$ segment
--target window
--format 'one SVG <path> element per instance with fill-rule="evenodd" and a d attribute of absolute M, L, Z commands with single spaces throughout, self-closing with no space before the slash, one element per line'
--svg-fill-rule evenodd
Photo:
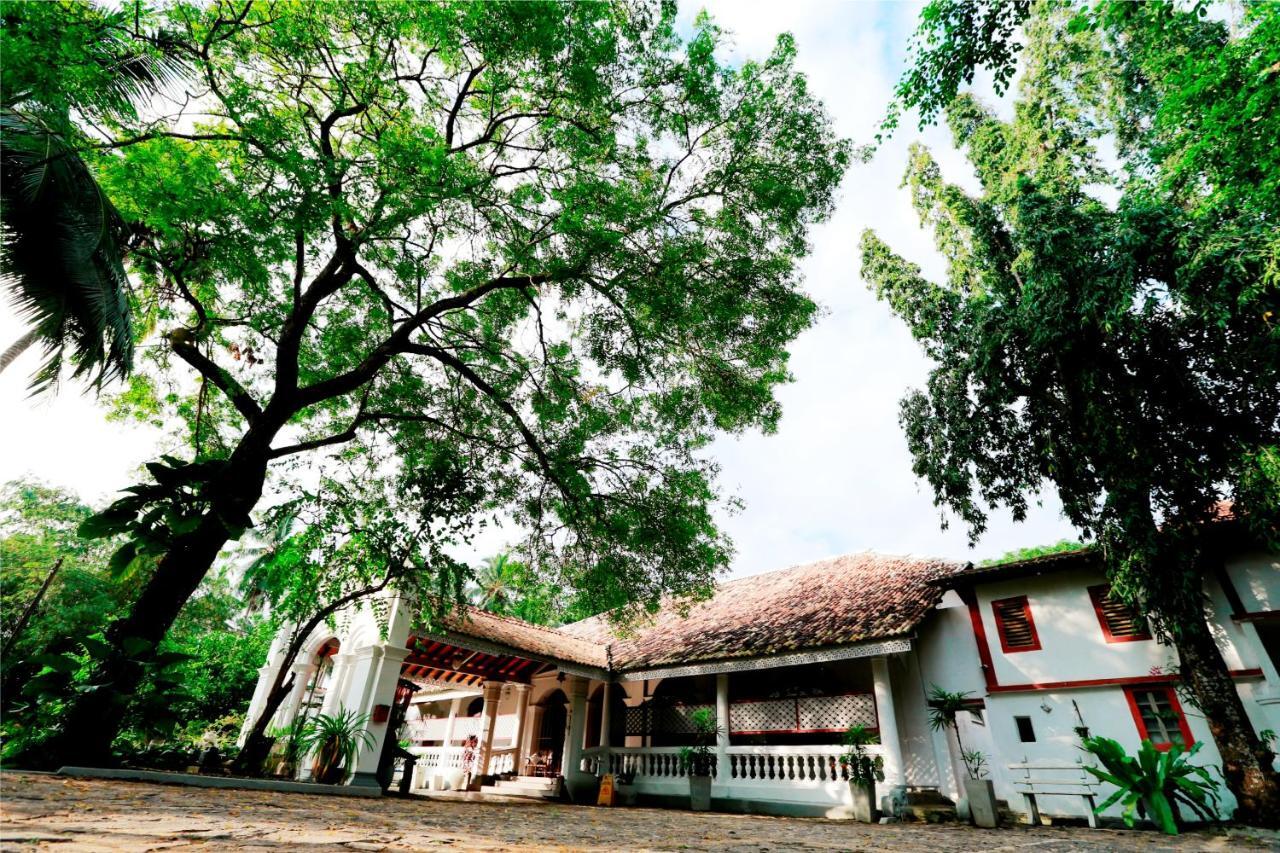
<path fill-rule="evenodd" d="M 1173 687 L 1128 687 L 1125 692 L 1140 735 L 1143 739 L 1150 740 L 1158 750 L 1167 750 L 1174 743 L 1185 748 L 1193 742 L 1186 719 Z"/>
<path fill-rule="evenodd" d="M 1111 598 L 1109 585 L 1089 586 L 1088 591 L 1101 626 L 1104 637 L 1108 643 L 1128 642 L 1152 639 L 1145 619 L 1135 610 L 1124 603 Z"/>
<path fill-rule="evenodd" d="M 1036 742 L 1036 738 L 1031 718 L 1027 716 L 1015 716 L 1014 719 L 1018 733 L 1021 742 L 1026 743 Z"/>
<path fill-rule="evenodd" d="M 1039 650 L 1041 647 L 1031 614 L 1027 596 L 1018 596 L 991 602 L 1003 652 L 1007 653 Z"/>

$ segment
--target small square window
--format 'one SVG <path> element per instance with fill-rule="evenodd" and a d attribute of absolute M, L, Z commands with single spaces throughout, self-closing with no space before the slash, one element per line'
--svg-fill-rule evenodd
<path fill-rule="evenodd" d="M 1026 743 L 1036 742 L 1036 738 L 1032 721 L 1030 717 L 1026 716 L 1015 716 L 1014 719 L 1021 742 Z"/>

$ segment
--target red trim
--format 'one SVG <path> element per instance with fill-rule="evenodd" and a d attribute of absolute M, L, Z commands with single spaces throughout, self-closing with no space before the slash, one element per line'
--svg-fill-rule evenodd
<path fill-rule="evenodd" d="M 1157 690 L 1163 690 L 1170 704 L 1171 710 L 1176 713 L 1184 749 L 1190 749 L 1194 742 L 1190 729 L 1175 690 L 1171 687 L 1156 688 L 1136 686 L 1125 688 L 1124 692 L 1140 736 L 1145 740 L 1151 740 L 1134 695 L 1138 690 L 1153 692 Z M 1158 751 L 1168 751 L 1172 744 L 1153 744 Z"/>
<path fill-rule="evenodd" d="M 980 661 L 981 670 L 989 692 L 998 689 L 998 683 L 985 627 L 973 587 L 967 587 L 956 590 L 962 601 L 966 604 L 969 614 Z"/>
<path fill-rule="evenodd" d="M 1015 692 L 1026 692 L 1073 689 L 1108 686 L 1121 686 L 1155 684 L 1168 684 L 1179 680 L 1176 675 L 1165 675 L 1135 676 L 1020 684 L 996 686 L 989 689 L 990 693 Z M 1229 671 L 1231 676 L 1238 679 L 1261 677 L 1262 673 L 1260 668 Z"/>
<path fill-rule="evenodd" d="M 1151 640 L 1152 636 L 1149 631 L 1140 631 L 1134 634 L 1118 635 L 1112 632 L 1102 606 L 1110 591 L 1109 583 L 1087 587 L 1087 589 L 1104 637 L 1107 643 L 1119 643 Z"/>
<path fill-rule="evenodd" d="M 1002 651 L 1006 654 L 1035 651 L 1042 650 L 1027 596 L 1021 595 L 992 601 L 991 605 L 994 618 L 1001 643 Z M 1000 605 L 1015 605 L 1020 601 L 1031 635 L 1032 645 L 1012 647 L 1007 642 L 1004 623 L 1000 610 Z"/>

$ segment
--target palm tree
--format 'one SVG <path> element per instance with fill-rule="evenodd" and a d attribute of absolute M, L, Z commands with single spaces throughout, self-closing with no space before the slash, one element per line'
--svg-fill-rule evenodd
<path fill-rule="evenodd" d="M 141 6 L 111 11 L 92 4 L 25 3 L 5 7 L 6 52 L 22 60 L 8 62 L 0 89 L 0 276 L 30 329 L 0 354 L 0 372 L 37 342 L 43 346 L 46 358 L 31 380 L 35 391 L 54 387 L 66 362 L 73 366 L 73 375 L 97 384 L 132 371 L 133 333 L 128 302 L 129 289 L 123 259 L 130 230 L 95 179 L 79 150 L 86 142 L 72 115 L 102 126 L 135 114 L 135 104 L 163 90 L 184 73 L 187 65 L 169 49 L 164 36 L 140 33 Z M 78 45 L 79 54 L 69 52 L 67 45 Z"/>
<path fill-rule="evenodd" d="M 500 614 L 505 613 L 509 610 L 516 591 L 514 586 L 517 563 L 510 559 L 510 554 L 502 553 L 485 559 L 473 578 L 468 595 L 470 602 L 481 609 Z"/>

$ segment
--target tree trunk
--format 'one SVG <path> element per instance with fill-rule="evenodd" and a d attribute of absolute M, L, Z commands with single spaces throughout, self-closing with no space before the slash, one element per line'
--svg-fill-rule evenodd
<path fill-rule="evenodd" d="M 1180 623 L 1181 629 L 1174 638 L 1180 661 L 1182 678 L 1193 694 L 1198 708 L 1205 716 L 1222 758 L 1222 773 L 1228 787 L 1237 799 L 1239 807 L 1234 819 L 1250 825 L 1272 827 L 1280 827 L 1280 776 L 1272 768 L 1273 753 L 1256 736 L 1225 662 L 1211 634 L 1199 601 Z"/>
<path fill-rule="evenodd" d="M 0 372 L 4 371 L 7 367 L 27 350 L 40 336 L 38 330 L 31 329 L 6 349 L 0 356 Z"/>
<path fill-rule="evenodd" d="M 193 531 L 175 537 L 169 551 L 160 558 L 153 573 L 126 617 L 115 621 L 105 633 L 110 650 L 97 667 L 92 680 L 102 688 L 80 693 L 65 713 L 61 733 L 50 745 L 51 755 L 57 761 L 100 767 L 113 763 L 112 745 L 122 726 L 129 701 L 145 676 L 147 665 L 179 613 L 209 571 L 218 554 L 231 537 L 221 518 L 245 518 L 260 499 L 267 471 L 267 449 L 275 430 L 249 429 L 225 467 L 207 488 L 213 504 Z M 126 642 L 133 637 L 147 644 L 142 652 L 126 653 Z"/>

